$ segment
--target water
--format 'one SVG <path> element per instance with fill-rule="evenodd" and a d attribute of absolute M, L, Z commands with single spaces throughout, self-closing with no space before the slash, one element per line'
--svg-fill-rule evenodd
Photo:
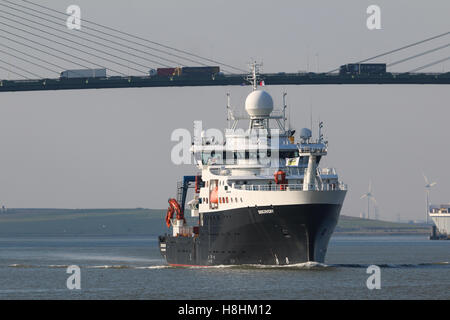
<path fill-rule="evenodd" d="M 309 263 L 290 266 L 222 266 L 207 268 L 179 268 L 166 266 L 158 251 L 156 237 L 59 237 L 38 236 L 18 238 L 0 238 L 0 299 L 215 299 L 450 299 L 450 241 L 431 241 L 422 236 L 335 236 L 331 240 L 325 264 Z M 366 285 L 367 277 L 366 268 L 373 264 L 381 267 L 381 290 L 369 290 Z M 68 265 L 78 265 L 81 269 L 81 290 L 68 290 L 65 283 L 70 275 L 65 272 Z"/>

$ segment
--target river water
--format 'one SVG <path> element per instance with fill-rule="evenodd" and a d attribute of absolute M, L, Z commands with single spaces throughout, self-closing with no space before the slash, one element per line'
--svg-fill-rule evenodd
<path fill-rule="evenodd" d="M 168 267 L 159 254 L 156 237 L 105 236 L 93 237 L 52 237 L 46 236 L 24 237 L 0 237 L 0 299 L 221 299 L 420 299 L 450 299 L 450 241 L 431 241 L 423 236 L 336 236 L 331 239 L 325 264 L 309 263 L 287 266 L 222 266 L 206 268 L 191 268 Z M 68 290 L 67 285 L 68 274 L 67 267 L 71 265 L 77 265 L 80 269 L 80 289 Z M 377 265 L 380 269 L 380 289 L 368 289 L 366 282 L 371 275 L 366 272 L 369 265 Z"/>

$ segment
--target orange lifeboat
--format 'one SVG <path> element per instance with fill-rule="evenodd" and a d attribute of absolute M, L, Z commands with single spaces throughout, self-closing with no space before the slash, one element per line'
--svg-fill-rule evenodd
<path fill-rule="evenodd" d="M 176 199 L 171 198 L 171 199 L 168 200 L 169 204 L 169 206 L 167 210 L 165 221 L 168 228 L 171 226 L 171 221 L 173 218 L 174 213 L 176 212 L 176 219 L 179 220 L 184 220 L 184 222 L 186 222 L 184 216 L 184 215 L 179 204 Z"/>
<path fill-rule="evenodd" d="M 218 187 L 216 186 L 210 193 L 210 203 L 218 204 L 219 203 L 218 192 Z"/>
<path fill-rule="evenodd" d="M 287 183 L 286 174 L 284 171 L 280 170 L 279 169 L 276 173 L 275 171 L 274 177 L 275 183 L 278 185 L 280 185 L 280 190 L 285 190 L 285 186 Z"/>

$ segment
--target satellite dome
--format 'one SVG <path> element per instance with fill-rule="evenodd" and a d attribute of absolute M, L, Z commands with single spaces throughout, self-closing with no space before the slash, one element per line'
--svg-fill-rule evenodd
<path fill-rule="evenodd" d="M 268 92 L 261 90 L 256 90 L 249 94 L 246 99 L 245 104 L 245 109 L 250 116 L 251 117 L 268 117 L 273 110 L 273 102 L 272 98 Z"/>
<path fill-rule="evenodd" d="M 311 130 L 307 128 L 302 128 L 300 132 L 300 135 L 301 139 L 305 140 L 309 140 L 307 139 L 311 138 L 312 134 Z"/>

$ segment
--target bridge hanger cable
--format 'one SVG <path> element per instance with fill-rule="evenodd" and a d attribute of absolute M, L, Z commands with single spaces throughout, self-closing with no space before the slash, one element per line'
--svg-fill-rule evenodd
<path fill-rule="evenodd" d="M 399 64 L 413 59 L 430 53 L 446 48 L 450 46 L 450 43 L 447 44 L 436 48 L 434 48 L 420 53 L 403 59 L 387 64 L 387 67 L 393 66 Z"/>
<path fill-rule="evenodd" d="M 60 36 L 42 29 L 31 26 L 22 22 L 17 22 L 14 20 L 0 15 L 0 18 L 15 22 L 27 27 L 31 29 L 34 29 L 42 32 L 57 38 L 67 41 L 69 41 L 74 44 L 99 52 L 124 61 L 130 63 L 135 64 L 144 68 L 149 68 L 146 66 L 141 64 L 109 53 L 105 51 L 94 48 L 72 40 L 69 40 L 65 37 Z M 129 68 L 139 72 L 143 71 L 128 66 L 121 63 L 113 62 L 115 61 L 102 58 L 123 67 L 129 67 Z M 6 24 L 4 25 L 26 32 L 22 29 Z M 28 32 L 28 33 L 37 37 L 41 37 L 32 32 Z M 76 49 L 85 53 L 85 51 L 78 49 Z M 54 41 L 61 45 L 65 45 L 58 42 Z M 42 37 L 43 38 L 50 41 L 48 38 Z M 86 53 L 88 54 L 95 55 L 91 53 Z M 4 24 L 5 23 L 0 22 L 0 23 Z"/>
<path fill-rule="evenodd" d="M 17 52 L 21 54 L 32 58 L 50 65 L 52 65 L 58 68 L 60 69 L 58 70 L 64 70 L 68 68 L 64 67 L 63 67 L 52 62 L 48 61 L 45 60 L 30 54 L 17 49 L 6 45 L 2 43 L 0 43 L 0 46 L 4 47 L 10 50 Z"/>
<path fill-rule="evenodd" d="M 25 79 L 30 79 L 30 78 L 19 73 L 15 71 L 11 70 L 8 68 L 6 68 L 0 65 L 0 69 L 2 69 L 9 72 L 17 75 Z M 1 79 L 0 82 L 2 81 Z"/>
<path fill-rule="evenodd" d="M 21 31 L 39 38 L 44 39 L 48 41 L 53 42 L 62 46 L 85 53 L 85 54 L 93 56 L 97 58 L 111 62 L 115 64 L 141 72 L 142 71 L 114 61 L 104 57 L 99 56 L 93 53 L 90 53 L 84 50 L 71 46 L 65 44 L 48 38 L 31 32 L 25 30 L 17 27 L 15 27 L 0 21 L 0 24 L 5 25 L 11 28 Z M 106 67 L 85 59 L 60 51 L 60 52 L 71 56 L 75 58 L 92 64 L 97 66 L 101 68 L 106 68 Z M 37 44 L 42 45 L 42 44 L 10 32 L 14 36 L 26 39 L 28 41 L 33 42 Z M 126 74 L 116 70 L 109 68 L 110 70 L 123 75 L 127 76 Z M 59 50 L 49 47 L 54 50 Z"/>
<path fill-rule="evenodd" d="M 2 31 L 9 34 L 33 43 L 44 47 L 53 51 L 55 51 L 71 57 L 91 64 L 91 63 L 101 68 L 105 68 L 106 67 L 91 62 L 83 58 L 75 56 L 71 54 L 55 48 L 46 45 L 16 34 L 1 28 L 0 27 L 0 31 Z M 63 57 L 45 51 L 31 46 L 5 36 L 0 33 L 0 37 L 4 38 L 11 41 L 30 48 L 34 50 L 39 51 L 65 61 L 69 62 L 87 69 L 91 68 L 91 67 L 81 64 L 72 60 L 67 59 Z M 123 75 L 126 76 L 126 75 L 118 71 L 108 68 L 110 70 Z"/>
<path fill-rule="evenodd" d="M 94 43 L 97 45 L 104 47 L 124 53 L 153 63 L 158 63 L 164 65 L 163 63 L 152 60 L 123 50 L 115 48 L 104 43 L 93 40 L 88 39 L 72 33 L 68 33 L 65 31 L 52 27 L 48 25 L 31 20 L 2 10 L 0 12 L 31 22 L 35 24 L 40 25 L 64 34 L 67 36 L 70 36 Z M 123 60 L 137 65 L 142 67 L 149 68 L 149 67 L 124 58 L 120 58 Z M 37 30 L 41 30 L 43 29 L 36 28 L 22 22 L 20 23 L 26 26 Z M 57 37 L 62 38 L 63 37 L 46 32 L 49 34 L 53 35 Z M 15 20 L 6 18 L 8 20 L 16 22 Z M 66 37 L 63 39 L 67 39 Z"/>
<path fill-rule="evenodd" d="M 36 77 L 38 78 L 36 79 L 42 78 L 42 76 L 36 74 L 30 71 L 17 66 L 2 60 L 0 60 L 0 62 L 4 63 L 5 64 L 13 67 L 21 71 L 23 71 L 32 75 Z"/>
<path fill-rule="evenodd" d="M 15 58 L 26 62 L 34 66 L 36 66 L 40 68 L 44 69 L 53 73 L 60 74 L 60 71 L 55 71 L 55 70 L 44 66 L 33 62 L 29 60 L 19 57 L 11 53 L 9 53 L 5 51 L 0 49 L 0 53 L 1 52 L 7 55 L 11 56 Z"/>
<path fill-rule="evenodd" d="M 440 63 L 445 61 L 450 60 L 450 56 L 443 59 L 438 60 L 428 64 L 422 66 L 417 68 L 410 71 L 409 72 L 409 73 L 413 73 L 415 72 L 429 67 Z"/>
<path fill-rule="evenodd" d="M 71 63 L 80 67 L 86 68 L 90 68 L 88 66 L 81 64 L 65 58 L 59 56 L 45 51 L 31 46 L 5 36 L 0 33 L 0 37 L 6 39 L 10 41 L 26 47 L 40 52 L 54 57 L 58 59 L 63 60 L 67 62 Z M 44 45 L 44 46 L 53 50 L 52 48 Z M 0 27 L 0 31 L 5 31 L 1 29 Z"/>
<path fill-rule="evenodd" d="M 94 30 L 95 32 L 103 34 L 112 37 L 156 51 L 198 64 L 199 65 L 208 66 L 201 62 L 185 57 L 171 53 L 167 51 L 144 45 L 134 41 L 96 29 L 88 26 L 84 26 L 80 32 L 93 37 L 100 39 L 109 43 L 113 43 L 131 50 L 145 54 L 163 60 L 174 63 L 177 65 L 186 66 L 184 62 L 176 61 L 145 51 L 129 46 L 125 44 L 114 41 L 110 39 L 106 39 L 97 35 L 85 31 L 85 29 Z M 5 4 L 0 4 L 1 5 L 11 9 L 40 19 L 54 24 L 61 25 L 61 22 L 56 22 L 16 8 L 9 6 Z M 65 19 L 52 15 L 48 13 L 37 10 L 11 2 L 7 0 L 2 0 L 14 5 L 24 8 L 31 11 L 45 15 L 51 17 L 60 21 L 65 21 Z M 224 68 L 222 66 L 222 70 L 230 73 L 234 73 Z M 170 67 L 160 62 L 155 62 L 163 66 Z M 63 13 L 56 11 L 60 14 L 64 14 Z M 91 41 L 86 39 L 84 40 Z"/>
<path fill-rule="evenodd" d="M 215 63 L 224 66 L 228 67 L 235 70 L 247 73 L 247 71 L 219 61 L 212 59 L 207 58 L 193 53 L 173 47 L 154 41 L 141 37 L 113 28 L 103 25 L 83 18 L 83 21 L 102 28 L 136 39 L 159 46 L 163 48 L 177 52 L 206 61 Z M 118 36 L 107 33 L 91 28 L 92 29 L 110 36 L 118 38 L 153 50 L 163 52 L 166 54 L 178 57 L 187 60 L 190 58 L 183 57 L 170 52 L 159 49 L 146 45 L 130 40 L 122 38 Z M 67 17 L 68 16 L 64 13 L 49 7 L 35 3 L 31 1 L 25 0 L 20 1 L 45 9 Z M 198 61 L 192 61 L 190 62 L 195 62 L 200 64 L 205 66 L 205 64 Z M 1 0 L 13 4 L 15 4 L 8 0 Z M 19 6 L 24 7 L 31 10 L 29 7 L 18 5 Z"/>
<path fill-rule="evenodd" d="M 403 50 L 414 46 L 440 38 L 450 34 L 450 31 L 434 36 L 430 37 L 420 41 L 407 45 L 404 46 L 381 54 L 376 55 L 372 57 L 367 58 L 356 63 L 363 63 L 377 58 Z"/>
<path fill-rule="evenodd" d="M 434 36 L 406 45 L 399 48 L 382 53 L 365 59 L 360 61 L 356 62 L 357 64 L 366 62 L 374 59 L 394 53 L 414 46 L 433 40 L 446 36 L 450 34 L 450 31 Z M 325 73 L 330 73 L 339 70 L 339 68 L 336 68 Z M 21 0 L 24 1 L 26 0 Z"/>
<path fill-rule="evenodd" d="M 149 55 L 164 60 L 176 63 L 178 65 L 185 66 L 185 64 L 178 61 L 174 61 L 148 52 L 144 51 L 107 39 L 98 36 L 87 32 L 83 29 L 89 29 L 99 33 L 137 45 L 172 56 L 195 63 L 199 65 L 207 66 L 207 65 L 197 60 L 195 60 L 172 53 L 171 52 L 153 47 L 131 40 L 106 32 L 85 25 L 81 31 L 86 34 L 91 36 L 96 37 L 105 41 L 111 42 L 129 49 Z M 41 11 L 22 5 L 6 0 L 1 0 L 1 1 L 38 13 L 57 19 L 61 21 L 65 21 L 67 19 L 55 16 L 45 12 Z M 34 16 L 52 23 L 56 23 L 56 22 L 37 16 L 25 11 L 2 4 L 2 5 L 14 10 L 30 15 Z M 64 13 L 35 3 L 29 3 L 31 4 L 55 12 L 61 15 L 68 16 Z M 123 33 L 122 31 L 107 27 L 108 26 L 103 26 L 101 27 L 109 29 L 119 33 Z M 93 24 L 97 23 L 84 19 L 83 21 Z M 224 68 L 221 68 L 225 71 L 232 73 Z M 225 64 L 218 62 L 221 65 L 225 65 Z M 130 37 L 134 35 L 129 34 Z"/>
<path fill-rule="evenodd" d="M 22 51 L 15 48 L 13 48 L 2 43 L 0 43 L 0 46 L 7 48 L 11 50 L 40 61 L 50 65 L 52 65 L 56 67 L 60 70 L 65 70 L 69 68 L 67 68 L 45 60 L 30 54 Z M 83 65 L 67 59 L 58 56 L 33 47 L 27 45 L 15 40 L 0 35 L 0 37 L 2 37 L 8 40 L 29 48 L 43 53 L 57 58 L 82 67 L 86 68 L 88 68 Z M 44 66 L 34 63 L 32 64 L 45 68 Z M 60 74 L 60 71 L 56 71 L 52 70 L 54 72 L 58 72 L 56 73 Z M 74 71 L 72 72 L 76 73 L 78 72 Z M 9 54 L 9 53 L 4 52 L 4 53 Z M 82 76 L 81 72 L 80 75 Z"/>
<path fill-rule="evenodd" d="M 132 50 L 156 57 L 162 60 L 167 60 L 165 61 L 171 62 L 182 65 L 179 61 L 175 61 L 144 51 L 116 42 L 112 41 L 113 40 L 103 38 L 88 32 L 84 31 L 84 29 L 89 29 L 94 31 L 100 33 L 139 45 L 142 45 L 140 44 L 121 37 L 92 28 L 88 26 L 83 26 L 83 30 L 79 31 L 93 37 L 96 37 L 105 41 L 114 43 Z M 5 1 L 11 4 L 45 15 L 64 22 L 65 24 L 65 19 L 63 18 L 57 17 L 48 13 L 37 10 L 11 2 L 7 0 L 0 0 Z M 49 22 L 56 24 L 61 25 L 61 24 L 39 16 L 30 13 L 19 9 L 8 6 L 2 3 L 1 5 L 28 15 L 30 15 Z M 183 57 L 172 54 L 171 55 L 200 64 L 200 62 Z M 170 54 L 165 51 L 156 49 L 151 47 L 147 47 L 151 49 L 162 52 L 166 54 Z M 66 14 L 56 11 L 60 14 L 64 15 Z"/>
<path fill-rule="evenodd" d="M 86 31 L 84 29 L 92 29 L 88 27 L 84 27 L 80 32 L 90 36 L 104 41 L 107 43 L 112 43 L 119 46 L 157 58 L 169 62 L 177 64 L 184 65 L 178 61 L 173 60 L 157 55 L 153 54 L 149 52 L 134 48 L 125 44 L 114 41 Z M 56 25 L 61 26 L 61 22 L 56 22 L 46 18 L 27 12 L 23 10 L 12 7 L 2 3 L 0 5 L 19 12 L 27 15 L 35 17 L 39 19 Z M 170 67 L 163 63 L 149 59 L 145 57 L 136 55 L 132 53 L 121 50 L 107 45 L 102 43 L 102 46 L 106 46 L 113 49 L 144 60 L 158 64 L 163 65 L 161 66 Z M 62 31 L 55 28 L 51 27 L 47 24 L 41 23 L 7 12 L 8 14 L 13 16 L 18 17 L 27 21 L 44 26 L 57 31 L 62 32 Z M 98 42 L 72 34 L 65 32 L 63 32 L 67 35 L 73 36 L 91 42 L 98 43 Z M 59 20 L 64 20 L 64 19 L 50 15 L 49 16 Z M 32 10 L 38 12 L 42 14 L 47 14 L 37 10 L 30 9 L 27 10 Z"/>

